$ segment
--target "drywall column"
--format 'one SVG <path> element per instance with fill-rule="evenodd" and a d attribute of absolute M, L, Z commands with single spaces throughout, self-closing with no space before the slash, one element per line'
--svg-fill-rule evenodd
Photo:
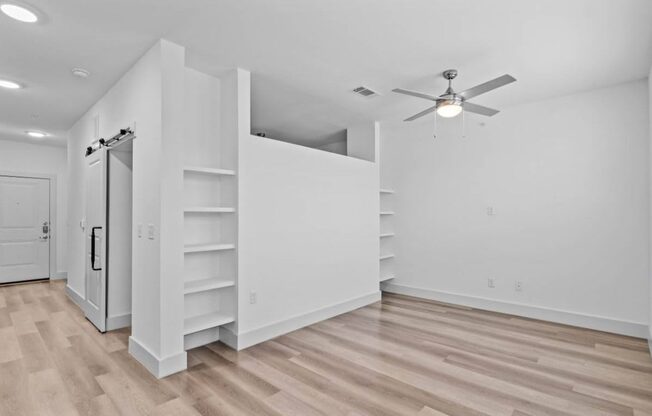
<path fill-rule="evenodd" d="M 352 126 L 347 129 L 347 152 L 348 156 L 357 158 L 373 162 L 379 162 L 379 148 L 380 130 L 378 122 L 370 122 L 353 126 Z"/>
<path fill-rule="evenodd" d="M 381 229 L 386 229 L 388 218 L 380 215 L 381 207 L 387 204 L 381 204 L 380 189 L 380 128 L 378 122 L 369 122 L 352 126 L 347 129 L 347 155 L 351 157 L 366 160 L 374 163 L 376 182 L 375 191 L 378 198 L 377 203 L 376 213 L 378 221 L 378 228 L 376 233 L 378 243 L 377 256 L 377 266 L 376 275 L 380 281 L 381 272 L 387 275 L 387 262 L 393 262 L 393 258 L 389 259 L 381 259 L 381 255 L 383 251 L 387 251 L 388 245 L 388 241 L 381 241 L 380 237 Z"/>
<path fill-rule="evenodd" d="M 144 231 L 140 237 L 134 232 L 133 251 L 132 335 L 129 340 L 129 352 L 156 376 L 161 377 L 186 369 L 186 355 L 183 344 L 183 286 L 183 240 L 183 209 L 180 196 L 183 191 L 182 155 L 184 110 L 184 48 L 163 40 L 158 45 L 160 56 L 160 135 L 142 142 L 137 125 L 134 149 L 134 223 Z M 152 97 L 152 105 L 156 104 L 156 97 Z"/>
<path fill-rule="evenodd" d="M 649 204 L 650 216 L 650 228 L 648 237 L 650 250 L 649 253 L 648 271 L 649 281 L 649 307 L 650 311 L 648 327 L 648 346 L 649 344 L 651 355 L 652 353 L 652 245 L 650 241 L 652 238 L 652 189 L 649 194 L 651 199 Z M 650 177 L 650 181 L 648 186 L 652 186 L 652 68 L 651 66 L 648 78 L 648 108 L 649 116 L 648 120 L 649 124 L 649 156 L 648 160 L 649 164 L 648 166 Z"/>
<path fill-rule="evenodd" d="M 236 170 L 236 178 L 232 181 L 224 181 L 221 192 L 233 198 L 237 218 L 235 222 L 224 224 L 234 226 L 236 230 L 223 230 L 227 234 L 232 236 L 236 245 L 234 277 L 236 281 L 234 298 L 230 300 L 235 304 L 229 306 L 235 315 L 235 322 L 220 328 L 220 340 L 234 349 L 238 349 L 237 335 L 238 331 L 238 318 L 240 314 L 240 306 L 244 302 L 248 302 L 245 295 L 240 292 L 240 265 L 239 232 L 241 222 L 239 188 L 241 180 L 240 169 L 240 154 L 239 150 L 242 140 L 250 135 L 251 127 L 251 77 L 249 71 L 238 68 L 230 71 L 221 78 L 221 159 L 222 167 Z"/>

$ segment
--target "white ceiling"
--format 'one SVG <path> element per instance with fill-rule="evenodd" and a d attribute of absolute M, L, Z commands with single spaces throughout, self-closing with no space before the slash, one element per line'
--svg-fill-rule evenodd
<path fill-rule="evenodd" d="M 158 38 L 164 37 L 187 47 L 189 65 L 213 74 L 226 67 L 239 66 L 253 71 L 253 127 L 272 136 L 302 143 L 322 144 L 335 139 L 347 125 L 362 120 L 399 120 L 426 108 L 427 102 L 390 93 L 391 88 L 400 87 L 442 93 L 446 83 L 437 74 L 448 68 L 458 68 L 461 74 L 454 84 L 459 91 L 508 72 L 519 81 L 474 101 L 501 109 L 518 102 L 531 101 L 646 77 L 652 62 L 652 2 L 648 0 L 463 0 L 175 0 L 27 0 L 47 16 L 47 22 L 35 25 L 22 24 L 0 14 L 0 78 L 13 78 L 28 86 L 18 91 L 0 90 L 0 137 L 27 141 L 23 132 L 28 129 L 44 130 L 54 135 L 46 141 L 62 143 L 66 131 Z M 367 100 L 350 92 L 360 84 L 379 90 L 384 95 Z M 86 67 L 93 75 L 84 81 L 69 74 L 72 67 Z"/>

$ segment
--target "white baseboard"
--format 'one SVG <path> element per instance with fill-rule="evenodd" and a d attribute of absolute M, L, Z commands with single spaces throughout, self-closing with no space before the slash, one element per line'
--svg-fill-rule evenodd
<path fill-rule="evenodd" d="M 106 331 L 110 331 L 127 327 L 131 326 L 131 314 L 123 314 L 121 315 L 111 316 L 107 317 L 106 322 Z"/>
<path fill-rule="evenodd" d="M 301 328 L 359 308 L 381 300 L 381 292 L 378 291 L 332 305 L 314 310 L 310 312 L 279 321 L 251 330 L 235 335 L 232 331 L 227 328 L 220 328 L 220 340 L 227 345 L 237 350 L 241 350 L 257 344 L 288 333 Z"/>
<path fill-rule="evenodd" d="M 621 320 L 605 317 L 524 304 L 435 290 L 402 285 L 391 283 L 387 283 L 382 289 L 387 292 L 412 296 L 481 309 L 520 316 L 608 332 L 642 338 L 648 338 L 648 324 Z"/>
<path fill-rule="evenodd" d="M 81 310 L 85 312 L 84 299 L 84 297 L 71 287 L 67 284 L 66 285 L 65 290 L 67 295 Z"/>
<path fill-rule="evenodd" d="M 228 346 L 233 349 L 238 350 L 238 336 L 234 333 L 232 329 L 224 326 L 219 328 L 219 340 Z"/>
<path fill-rule="evenodd" d="M 65 271 L 54 272 L 50 277 L 50 280 L 66 280 L 67 278 L 67 272 Z"/>
<path fill-rule="evenodd" d="M 107 317 L 106 322 L 106 330 L 109 331 L 127 327 L 131 325 L 131 314 L 125 314 L 109 317 Z M 68 285 L 66 285 L 66 293 L 68 296 L 84 313 L 88 315 L 85 309 L 86 305 L 83 296 L 76 291 Z"/>
<path fill-rule="evenodd" d="M 148 349 L 131 336 L 129 338 L 129 353 L 149 371 L 157 378 L 162 378 L 175 373 L 185 370 L 187 367 L 187 355 L 185 351 L 175 355 L 160 359 Z"/>
<path fill-rule="evenodd" d="M 202 331 L 185 335 L 184 338 L 184 350 L 188 350 L 212 343 L 218 341 L 220 338 L 220 332 L 219 328 L 209 328 L 209 329 Z"/>

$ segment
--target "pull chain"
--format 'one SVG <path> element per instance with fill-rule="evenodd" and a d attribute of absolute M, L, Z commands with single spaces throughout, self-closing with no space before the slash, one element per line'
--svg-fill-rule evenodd
<path fill-rule="evenodd" d="M 465 112 L 466 111 L 462 110 L 462 138 L 466 138 L 465 129 Z"/>
<path fill-rule="evenodd" d="M 437 114 L 435 111 L 434 115 L 433 132 L 433 138 L 436 139 L 437 137 L 436 133 L 437 129 Z"/>

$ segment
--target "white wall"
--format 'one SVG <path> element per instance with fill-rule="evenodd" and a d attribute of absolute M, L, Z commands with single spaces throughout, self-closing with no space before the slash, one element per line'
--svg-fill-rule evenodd
<path fill-rule="evenodd" d="M 66 226 L 67 220 L 67 161 L 66 148 L 5 140 L 0 139 L 0 173 L 27 174 L 33 174 L 54 175 L 56 179 L 56 200 L 54 206 L 56 207 L 55 228 L 52 234 L 56 241 L 56 264 L 55 269 L 51 271 L 51 278 L 66 278 L 67 238 Z"/>
<path fill-rule="evenodd" d="M 379 295 L 378 274 L 378 171 L 375 163 L 269 139 L 249 136 L 240 140 L 239 193 L 239 324 L 239 347 L 247 346 L 324 318 L 377 300 Z M 257 304 L 250 304 L 250 292 L 256 292 Z"/>
<path fill-rule="evenodd" d="M 338 154 L 343 155 L 347 154 L 347 140 L 340 140 L 320 146 L 314 147 L 317 149 Z"/>
<path fill-rule="evenodd" d="M 644 336 L 648 320 L 649 191 L 648 94 L 645 81 L 640 81 L 508 108 L 494 118 L 467 117 L 467 139 L 461 139 L 461 118 L 439 122 L 438 139 L 432 139 L 432 119 L 419 123 L 383 126 L 381 152 L 381 184 L 395 189 L 397 277 L 389 289 L 472 305 Z M 523 281 L 523 292 L 515 292 L 515 281 Z M 495 279 L 496 288 L 488 288 L 487 278 Z M 487 208 L 493 207 L 495 215 L 488 215 Z"/>
<path fill-rule="evenodd" d="M 134 187 L 147 180 L 143 176 L 147 172 L 138 165 L 139 148 L 146 150 L 143 146 L 152 137 L 160 140 L 160 120 L 161 116 L 160 97 L 161 73 L 160 64 L 160 51 L 154 48 L 141 58 L 136 64 L 120 81 L 73 126 L 69 134 L 68 154 L 70 191 L 69 196 L 69 219 L 70 245 L 68 286 L 84 297 L 85 279 L 84 231 L 80 226 L 80 222 L 85 216 L 84 192 L 86 175 L 85 148 L 99 137 L 111 137 L 121 129 L 130 126 L 137 120 L 137 138 L 134 143 Z M 156 198 L 149 194 L 158 192 L 158 188 L 142 190 L 137 199 L 145 204 L 149 217 L 144 221 L 142 211 L 140 223 L 159 223 L 157 215 L 160 211 Z M 145 253 L 140 253 L 150 260 L 150 270 L 154 273 L 158 272 L 158 250 L 153 248 L 148 253 L 145 247 Z M 99 134 L 96 138 L 95 123 L 97 117 L 99 121 Z M 159 162 L 157 158 L 150 157 L 148 161 L 150 165 Z M 134 223 L 138 220 L 134 212 Z M 140 155 L 142 161 L 145 155 Z"/>
<path fill-rule="evenodd" d="M 99 136 L 109 138 L 126 126 L 135 127 L 136 137 L 133 148 L 133 224 L 143 224 L 143 238 L 133 237 L 132 282 L 132 335 L 130 339 L 130 350 L 150 371 L 159 376 L 185 368 L 186 364 L 182 333 L 183 319 L 183 297 L 178 295 L 183 291 L 182 269 L 183 265 L 183 220 L 181 204 L 182 184 L 181 160 L 183 135 L 184 48 L 163 40 L 153 46 L 71 129 L 68 149 L 70 194 L 69 227 L 70 254 L 68 287 L 84 297 L 84 232 L 78 224 L 84 216 L 83 193 L 86 173 L 84 150 L 96 137 L 95 120 L 99 117 Z M 154 227 L 154 239 L 147 238 L 149 225 Z"/>
<path fill-rule="evenodd" d="M 648 235 L 649 239 L 648 242 L 650 250 L 649 255 L 649 263 L 648 270 L 650 278 L 649 283 L 649 296 L 648 296 L 650 307 L 649 315 L 648 336 L 650 351 L 652 355 L 652 199 L 650 201 L 650 214 L 651 218 L 649 224 L 651 228 Z M 649 181 L 652 186 L 652 66 L 648 78 L 648 103 L 649 115 L 648 119 L 649 123 L 649 140 L 648 144 L 650 152 L 648 160 L 650 164 L 648 168 L 650 176 Z M 652 198 L 652 191 L 650 191 L 650 197 Z"/>

